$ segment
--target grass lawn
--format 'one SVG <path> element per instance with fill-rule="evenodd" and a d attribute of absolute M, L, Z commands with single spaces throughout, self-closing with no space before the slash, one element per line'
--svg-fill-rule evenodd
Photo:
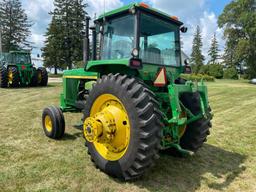
<path fill-rule="evenodd" d="M 0 89 L 0 191 L 97 191 L 107 192 L 116 191 L 214 191 L 256 191 L 256 86 L 242 81 L 223 81 L 208 83 L 209 89 L 210 102 L 214 113 L 213 128 L 206 144 L 195 156 L 186 158 L 178 158 L 162 154 L 155 167 L 149 171 L 138 181 L 125 183 L 112 178 L 95 169 L 88 156 L 81 133 L 72 127 L 81 118 L 81 114 L 65 114 L 66 122 L 66 134 L 63 140 L 57 141 L 51 140 L 45 137 L 41 126 L 41 112 L 44 107 L 50 105 L 58 105 L 61 84 L 51 84 L 46 88 Z"/>

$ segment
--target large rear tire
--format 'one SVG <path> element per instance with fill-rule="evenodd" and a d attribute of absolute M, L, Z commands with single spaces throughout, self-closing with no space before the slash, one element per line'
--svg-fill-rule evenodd
<path fill-rule="evenodd" d="M 202 147 L 203 143 L 207 141 L 207 137 L 210 133 L 210 129 L 212 126 L 211 122 L 211 118 L 207 118 L 202 117 L 202 118 L 187 125 L 186 131 L 180 140 L 180 144 L 182 148 L 195 152 L 200 148 Z M 201 113 L 199 93 L 185 93 L 181 96 L 181 100 L 185 107 L 189 109 L 192 113 L 196 115 L 200 113 Z M 210 113 L 211 109 L 209 108 L 207 112 L 208 113 Z"/>
<path fill-rule="evenodd" d="M 35 87 L 38 85 L 38 72 L 34 66 L 33 68 L 33 75 L 31 79 L 30 86 Z"/>
<path fill-rule="evenodd" d="M 37 71 L 38 77 L 38 85 L 41 86 L 47 86 L 48 82 L 48 73 L 46 69 L 47 68 L 42 67 L 39 67 Z"/>
<path fill-rule="evenodd" d="M 8 84 L 8 75 L 7 70 L 4 66 L 0 66 L 0 88 L 7 88 Z"/>
<path fill-rule="evenodd" d="M 19 71 L 18 71 L 17 67 L 9 67 L 8 70 L 8 81 L 9 87 L 13 87 L 14 88 L 19 87 L 20 81 Z"/>
<path fill-rule="evenodd" d="M 84 121 L 87 118 L 92 116 L 94 105 L 101 105 L 97 103 L 100 98 L 107 95 L 112 95 L 110 103 L 120 103 L 117 105 L 122 105 L 128 117 L 128 124 L 125 120 L 125 125 L 129 125 L 129 141 L 126 148 L 122 152 L 123 154 L 117 159 L 110 159 L 102 154 L 98 147 L 99 143 L 97 141 L 93 142 L 87 142 L 86 145 L 88 148 L 88 153 L 95 165 L 97 167 L 104 172 L 114 177 L 126 180 L 134 179 L 140 177 L 148 168 L 152 166 L 155 159 L 158 158 L 158 152 L 160 148 L 162 126 L 161 120 L 162 116 L 159 110 L 159 105 L 155 98 L 155 94 L 134 78 L 128 77 L 126 75 L 112 74 L 100 78 L 90 92 L 85 105 L 84 114 Z M 109 147 L 102 148 L 109 154 L 114 152 L 107 149 Z M 101 101 L 103 106 L 108 104 Z M 112 98 L 117 98 L 116 100 Z"/>

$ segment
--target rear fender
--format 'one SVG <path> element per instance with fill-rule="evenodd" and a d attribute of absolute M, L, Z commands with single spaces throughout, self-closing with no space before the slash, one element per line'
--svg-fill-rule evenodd
<path fill-rule="evenodd" d="M 207 112 L 209 107 L 208 94 L 207 86 L 205 85 L 203 81 L 198 83 L 194 83 L 190 81 L 188 81 L 184 84 L 170 84 L 168 87 L 168 91 L 171 99 L 170 100 L 170 106 L 171 104 L 173 118 L 170 120 L 168 120 L 172 122 L 176 120 L 173 119 L 179 119 L 181 113 L 184 107 L 189 117 L 193 118 L 195 119 L 188 119 L 189 124 L 190 123 L 202 117 L 203 116 L 207 117 L 208 113 Z M 195 93 L 195 92 L 199 93 L 200 97 L 200 103 L 201 113 L 198 115 L 199 114 L 194 114 L 188 109 L 183 106 L 181 100 L 180 102 L 180 97 L 182 93 Z M 198 117 L 196 118 L 197 115 Z"/>

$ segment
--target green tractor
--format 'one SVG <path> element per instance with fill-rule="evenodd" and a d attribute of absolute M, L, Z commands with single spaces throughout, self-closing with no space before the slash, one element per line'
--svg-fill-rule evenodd
<path fill-rule="evenodd" d="M 186 32 L 186 28 L 176 17 L 168 15 L 150 7 L 143 3 L 133 3 L 102 15 L 94 21 L 95 26 L 90 28 L 92 32 L 92 51 L 88 51 L 90 46 L 86 46 L 87 54 L 84 68 L 65 71 L 63 77 L 63 92 L 60 97 L 60 107 L 51 106 L 44 109 L 42 116 L 42 126 L 47 137 L 54 139 L 60 139 L 64 136 L 65 124 L 63 113 L 68 112 L 82 112 L 82 118 L 81 129 L 83 133 L 88 153 L 96 167 L 111 176 L 126 180 L 138 178 L 150 167 L 159 156 L 159 150 L 176 151 L 183 155 L 192 155 L 202 146 L 210 132 L 212 114 L 208 101 L 207 88 L 203 81 L 194 83 L 180 78 L 180 74 L 192 72 L 188 65 L 182 65 L 181 56 L 180 32 Z M 85 45 L 89 45 L 88 31 Z"/>
<path fill-rule="evenodd" d="M 48 80 L 48 74 L 45 68 L 41 67 L 37 69 L 32 65 L 30 53 L 29 51 L 12 51 L 8 53 L 0 53 L 0 87 L 2 88 L 13 87 L 13 88 L 23 86 L 47 86 Z"/>

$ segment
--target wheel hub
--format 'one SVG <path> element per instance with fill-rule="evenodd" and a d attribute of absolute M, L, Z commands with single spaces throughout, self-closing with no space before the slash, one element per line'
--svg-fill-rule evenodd
<path fill-rule="evenodd" d="M 46 115 L 45 120 L 45 126 L 47 131 L 50 132 L 52 131 L 52 123 L 51 119 L 49 115 Z"/>
<path fill-rule="evenodd" d="M 98 152 L 105 158 L 111 160 L 115 160 L 120 158 L 124 153 L 128 146 L 130 135 L 130 126 L 127 113 L 124 108 L 120 100 L 114 96 L 109 94 L 105 94 L 96 99 L 91 109 L 91 113 L 89 118 L 85 119 L 83 127 L 84 129 L 84 135 L 87 141 L 93 143 Z"/>
<path fill-rule="evenodd" d="M 11 83 L 12 83 L 13 79 L 13 75 L 12 71 L 9 71 L 8 74 L 8 82 Z"/>

